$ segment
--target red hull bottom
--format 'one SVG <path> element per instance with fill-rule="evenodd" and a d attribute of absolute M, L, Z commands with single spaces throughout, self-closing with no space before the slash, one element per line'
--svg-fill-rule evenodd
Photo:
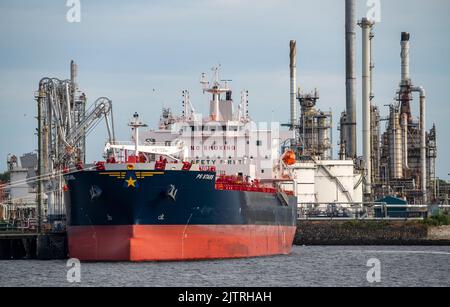
<path fill-rule="evenodd" d="M 241 258 L 285 254 L 289 254 L 291 250 L 296 228 L 295 226 L 236 225 L 191 225 L 187 227 L 183 225 L 167 225 L 163 226 L 149 225 L 132 225 L 128 226 L 71 226 L 68 230 L 69 257 L 87 261 L 164 261 Z"/>

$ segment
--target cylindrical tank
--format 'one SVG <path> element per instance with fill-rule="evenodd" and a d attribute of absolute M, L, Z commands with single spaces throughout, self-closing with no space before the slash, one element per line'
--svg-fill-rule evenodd
<path fill-rule="evenodd" d="M 405 175 L 404 173 L 405 178 L 407 175 L 406 173 L 409 168 L 408 157 L 408 115 L 405 113 L 403 113 L 401 118 L 402 132 L 402 148 L 403 164 Z"/>
<path fill-rule="evenodd" d="M 330 134 L 327 116 L 323 115 L 324 116 L 318 117 L 318 146 L 319 151 L 321 154 L 322 159 L 325 160 L 331 159 L 330 140 Z"/>

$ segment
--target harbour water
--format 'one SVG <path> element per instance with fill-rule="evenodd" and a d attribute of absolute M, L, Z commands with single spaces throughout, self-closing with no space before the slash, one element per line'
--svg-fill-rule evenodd
<path fill-rule="evenodd" d="M 418 247 L 374 247 L 352 246 L 340 247 L 302 247 L 296 246 L 291 255 L 248 259 L 184 262 L 128 263 L 81 263 L 80 274 L 80 283 L 68 283 L 67 278 L 68 267 L 66 261 L 38 261 L 32 260 L 0 261 L 0 286 L 154 286 L 191 286 L 195 287 L 218 286 L 232 287 L 301 286 L 431 286 L 450 286 L 450 246 Z M 368 283 L 367 272 L 372 268 L 367 266 L 369 259 L 378 259 L 380 264 L 380 283 Z"/>

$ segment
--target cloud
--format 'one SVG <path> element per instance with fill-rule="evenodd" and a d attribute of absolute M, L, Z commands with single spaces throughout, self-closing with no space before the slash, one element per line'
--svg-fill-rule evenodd
<path fill-rule="evenodd" d="M 250 111 L 255 120 L 270 120 L 287 121 L 289 106 L 288 44 L 290 39 L 296 39 L 299 47 L 298 81 L 306 91 L 318 87 L 320 94 L 319 109 L 333 109 L 335 126 L 345 106 L 344 45 L 344 8 L 341 1 L 329 0 L 311 1 L 267 0 L 129 1 L 82 1 L 82 23 L 70 24 L 65 21 L 66 10 L 65 1 L 20 1 L 6 0 L 0 2 L 1 16 L 0 25 L 0 111 L 8 115 L 0 124 L 0 158 L 11 152 L 19 153 L 34 150 L 35 106 L 33 98 L 39 79 L 45 76 L 68 76 L 68 62 L 74 58 L 80 66 L 80 85 L 91 100 L 101 96 L 113 98 L 117 127 L 121 137 L 128 138 L 126 123 L 133 111 L 138 111 L 151 126 L 157 123 L 161 106 L 171 106 L 177 113 L 180 109 L 181 91 L 189 88 L 196 109 L 207 111 L 207 97 L 201 94 L 198 82 L 201 72 L 208 72 L 211 66 L 221 62 L 224 77 L 231 78 L 237 100 L 240 89 L 250 90 Z M 415 82 L 426 87 L 429 94 L 429 122 L 437 121 L 439 132 L 449 130 L 447 99 L 449 95 L 450 42 L 447 38 L 450 27 L 447 16 L 450 11 L 450 3 L 446 0 L 420 1 L 399 0 L 395 1 L 382 1 L 382 22 L 376 25 L 374 45 L 376 70 L 374 80 L 376 100 L 384 113 L 383 104 L 391 103 L 399 78 L 399 36 L 401 31 L 412 32 L 411 73 Z M 98 159 L 106 133 L 99 128 L 89 139 L 89 159 Z M 450 162 L 439 158 L 438 167 L 440 177 L 446 177 Z M 450 155 L 450 146 L 440 138 L 438 154 L 442 157 Z M 357 72 L 360 79 L 360 34 L 358 30 Z M 361 0 L 358 4 L 358 16 L 364 16 L 367 9 Z M 12 136 L 19 141 L 13 145 L 8 141 Z"/>

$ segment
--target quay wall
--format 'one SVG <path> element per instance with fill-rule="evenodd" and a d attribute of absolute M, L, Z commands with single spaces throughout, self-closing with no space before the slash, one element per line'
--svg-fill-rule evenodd
<path fill-rule="evenodd" d="M 47 234 L 11 233 L 0 233 L 0 260 L 31 259 L 47 260 L 58 259 L 67 259 L 67 241 L 65 233 Z"/>
<path fill-rule="evenodd" d="M 299 220 L 296 235 L 294 240 L 294 244 L 299 245 L 450 245 L 450 226 L 431 227 L 424 224 L 419 221 L 414 221 L 394 220 L 396 221 L 356 220 L 343 221 L 335 220 Z"/>

